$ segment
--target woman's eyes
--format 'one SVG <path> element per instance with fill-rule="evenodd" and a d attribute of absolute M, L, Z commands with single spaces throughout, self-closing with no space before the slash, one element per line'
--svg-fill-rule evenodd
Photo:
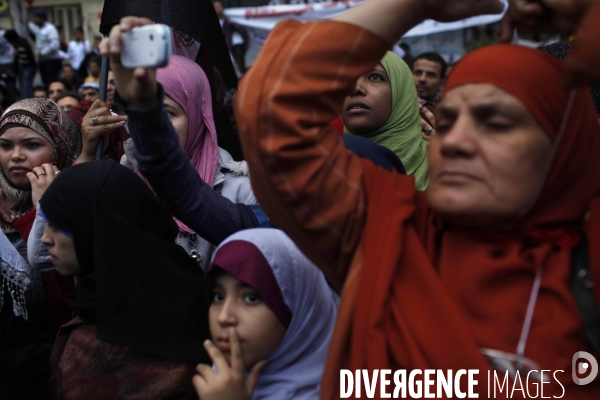
<path fill-rule="evenodd" d="M 369 80 L 379 80 L 383 81 L 385 80 L 383 75 L 379 73 L 370 73 L 368 77 Z"/>
<path fill-rule="evenodd" d="M 256 293 L 249 293 L 244 296 L 244 300 L 248 303 L 254 304 L 257 303 L 261 301 L 261 297 Z"/>
<path fill-rule="evenodd" d="M 41 146 L 39 143 L 32 142 L 28 142 L 30 143 L 26 143 L 28 144 L 26 145 L 28 149 L 33 149 L 37 148 Z"/>
<path fill-rule="evenodd" d="M 12 147 L 12 145 L 7 143 L 2 143 L 1 145 L 0 143 L 0 148 L 3 150 L 10 150 Z"/>
<path fill-rule="evenodd" d="M 211 302 L 218 302 L 223 300 L 224 298 L 223 294 L 219 292 L 214 292 L 212 293 Z"/>
<path fill-rule="evenodd" d="M 259 303 L 262 299 L 261 300 L 261 296 L 254 292 L 250 292 L 244 294 L 240 293 L 239 298 L 243 299 L 244 302 L 251 304 L 255 304 Z M 211 298 L 211 302 L 213 303 L 217 302 L 221 302 L 225 300 L 225 295 L 218 291 L 216 291 L 212 293 Z"/>

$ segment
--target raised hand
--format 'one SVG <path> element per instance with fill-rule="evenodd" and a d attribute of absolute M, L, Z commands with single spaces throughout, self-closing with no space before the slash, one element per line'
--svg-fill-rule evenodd
<path fill-rule="evenodd" d="M 50 185 L 56 177 L 60 172 L 57 167 L 48 163 L 46 163 L 41 165 L 43 166 L 33 168 L 32 172 L 28 172 L 26 176 L 29 180 L 31 184 L 32 196 L 32 202 L 35 207 L 45 191 Z"/>
<path fill-rule="evenodd" d="M 90 107 L 83 119 L 81 129 L 83 146 L 82 151 L 76 162 L 81 163 L 94 160 L 97 144 L 100 137 L 104 137 L 104 146 L 108 145 L 109 139 L 108 135 L 112 131 L 125 125 L 127 118 L 126 116 L 115 116 L 111 114 L 110 109 L 107 103 L 98 98 Z"/>
<path fill-rule="evenodd" d="M 515 28 L 522 34 L 526 34 L 548 32 L 571 33 L 574 29 L 591 3 L 591 0 L 509 0 L 509 7 L 500 27 L 499 34 L 503 41 L 511 41 L 513 34 Z"/>
<path fill-rule="evenodd" d="M 245 375 L 242 352 L 238 337 L 234 328 L 230 328 L 229 333 L 229 340 L 231 347 L 231 352 L 230 363 L 223 354 L 212 342 L 207 340 L 204 345 L 218 372 L 215 372 L 210 366 L 203 364 L 197 365 L 197 375 L 194 376 L 193 382 L 199 397 L 203 400 L 246 400 L 251 398 L 261 370 L 266 363 L 264 360 L 259 362 L 253 366 L 247 376 Z"/>
<path fill-rule="evenodd" d="M 379 36 L 390 44 L 394 44 L 410 29 L 426 19 L 433 19 L 443 22 L 449 22 L 483 14 L 496 14 L 503 11 L 503 3 L 499 0 L 370 0 L 335 17 L 334 20 L 359 26 Z"/>
<path fill-rule="evenodd" d="M 101 55 L 105 56 L 109 56 L 117 91 L 123 101 L 125 101 L 129 107 L 136 108 L 150 108 L 156 104 L 157 100 L 156 96 L 157 90 L 156 74 L 154 69 L 141 68 L 137 68 L 133 70 L 125 69 L 121 63 L 121 34 L 129 31 L 134 27 L 144 26 L 153 23 L 148 19 L 129 16 L 121 19 L 120 24 L 114 26 L 111 31 L 108 37 L 102 40 L 99 47 Z"/>

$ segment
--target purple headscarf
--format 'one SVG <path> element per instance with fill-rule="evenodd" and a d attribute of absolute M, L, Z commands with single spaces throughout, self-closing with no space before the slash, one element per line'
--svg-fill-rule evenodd
<path fill-rule="evenodd" d="M 328 285 L 321 271 L 311 262 L 304 255 L 281 230 L 260 228 L 240 231 L 227 238 L 216 250 L 214 260 L 206 275 L 209 283 L 214 277 L 215 267 L 222 269 L 254 288 L 277 317 L 287 329 L 281 344 L 269 357 L 259 377 L 251 400 L 311 400 L 318 399 L 325 361 L 337 313 L 339 297 Z"/>
<path fill-rule="evenodd" d="M 175 101 L 184 111 L 188 119 L 188 134 L 185 149 L 191 163 L 199 174 L 203 181 L 212 186 L 219 158 L 216 130 L 213 117 L 211 94 L 208 80 L 202 68 L 191 60 L 177 55 L 172 55 L 169 63 L 166 67 L 157 70 L 157 81 L 163 86 L 165 93 Z M 176 219 L 180 231 L 191 233 L 194 232 L 180 221 Z"/>

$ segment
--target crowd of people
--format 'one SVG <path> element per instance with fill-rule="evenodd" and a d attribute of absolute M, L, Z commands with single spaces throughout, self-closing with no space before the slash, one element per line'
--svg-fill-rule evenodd
<path fill-rule="evenodd" d="M 600 376 L 581 383 L 574 355 L 584 352 L 600 360 L 600 253 L 594 244 L 600 236 L 600 65 L 598 61 L 600 1 L 526 3 L 511 0 L 500 34 L 505 41 L 518 28 L 576 32 L 576 42 L 561 42 L 539 50 L 502 43 L 470 52 L 452 67 L 436 52 L 401 58 L 392 51 L 404 33 L 425 19 L 450 21 L 503 10 L 498 0 L 370 0 L 328 21 L 279 23 L 240 82 L 234 105 L 234 122 L 246 160 L 234 160 L 215 121 L 226 105 L 215 95 L 219 74 L 181 55 L 172 55 L 167 67 L 126 69 L 120 64 L 121 35 L 151 20 L 125 16 L 92 51 L 79 28 L 68 48 L 66 64 L 53 47 L 57 34 L 44 11 L 35 11 L 36 57 L 26 39 L 9 30 L 4 35 L 18 56 L 20 101 L 4 103 L 0 124 L 0 390 L 1 399 L 347 399 L 342 371 L 356 372 L 355 385 L 378 398 L 392 397 L 383 377 L 368 383 L 374 371 L 395 371 L 412 375 L 403 385 L 403 398 L 422 398 L 431 390 L 445 399 L 469 391 L 484 399 L 500 376 L 500 398 L 529 398 L 532 389 L 546 398 L 598 399 Z M 455 387 L 430 389 L 427 378 L 413 386 L 413 371 L 445 371 L 478 370 L 478 387 L 456 375 Z M 223 1 L 213 3 L 239 73 L 244 71 L 245 38 L 223 18 Z M 110 58 L 106 101 L 99 98 L 100 64 L 95 54 Z M 34 76 L 39 67 L 45 86 L 35 87 L 21 78 Z"/>
<path fill-rule="evenodd" d="M 100 77 L 100 58 L 97 47 L 100 41 L 100 37 L 94 38 L 94 48 L 84 37 L 83 27 L 75 27 L 73 34 L 73 40 L 67 42 L 60 37 L 56 26 L 49 22 L 47 11 L 43 9 L 36 9 L 33 13 L 33 20 L 27 24 L 29 37 L 21 37 L 15 29 L 0 31 L 0 79 L 3 83 L 4 90 L 7 94 L 7 101 L 13 102 L 21 99 L 35 97 L 47 98 L 51 90 L 50 85 L 55 82 L 62 82 L 65 91 L 82 94 L 84 83 L 89 84 L 99 83 Z M 34 85 L 38 72 L 40 85 Z M 33 39 L 34 45 L 31 44 L 29 39 Z"/>

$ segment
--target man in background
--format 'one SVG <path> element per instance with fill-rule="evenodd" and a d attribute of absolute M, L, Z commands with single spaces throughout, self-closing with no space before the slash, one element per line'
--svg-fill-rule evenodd
<path fill-rule="evenodd" d="M 22 98 L 30 98 L 33 94 L 33 83 L 35 75 L 37 71 L 37 64 L 31 46 L 26 38 L 20 37 L 15 30 L 12 29 L 5 32 L 4 36 L 14 49 L 17 59 L 17 65 L 18 69 L 17 73 L 20 93 Z"/>
<path fill-rule="evenodd" d="M 50 99 L 56 102 L 58 98 L 62 95 L 67 92 L 67 90 L 65 84 L 60 80 L 53 80 L 48 87 L 48 95 Z"/>
<path fill-rule="evenodd" d="M 76 92 L 81 85 L 82 85 L 84 80 L 78 75 L 74 69 L 71 64 L 69 64 L 67 60 L 64 60 L 62 68 L 62 82 L 66 84 L 67 91 L 71 91 Z"/>
<path fill-rule="evenodd" d="M 446 62 L 438 53 L 432 52 L 427 52 L 416 57 L 412 66 L 412 72 L 417 91 L 420 106 L 428 109 L 433 113 L 438 104 L 441 91 L 445 82 L 447 66 Z"/>
<path fill-rule="evenodd" d="M 84 61 L 87 54 L 91 52 L 90 43 L 84 39 L 84 33 L 82 27 L 77 27 L 74 31 L 74 39 L 69 42 L 67 51 L 70 62 L 74 70 L 78 71 L 82 68 L 86 68 Z"/>
<path fill-rule="evenodd" d="M 47 12 L 42 9 L 38 9 L 33 12 L 34 17 L 32 22 L 27 23 L 29 30 L 35 35 L 36 41 L 36 50 L 38 57 L 41 77 L 44 84 L 47 85 L 53 80 L 58 78 L 61 69 L 62 63 L 59 51 L 60 47 L 59 35 L 56 27 L 47 21 Z"/>
<path fill-rule="evenodd" d="M 100 58 L 96 57 L 93 57 L 89 59 L 88 64 L 89 75 L 85 78 L 84 83 L 100 83 L 101 63 Z"/>
<path fill-rule="evenodd" d="M 36 98 L 48 98 L 48 93 L 46 87 L 42 85 L 37 85 L 33 87 L 33 97 Z"/>
<path fill-rule="evenodd" d="M 58 106 L 66 112 L 70 111 L 80 103 L 80 98 L 78 94 L 71 92 L 66 92 L 57 98 L 56 102 Z"/>
<path fill-rule="evenodd" d="M 80 87 L 79 92 L 79 94 L 82 98 L 84 100 L 88 100 L 92 102 L 99 98 L 99 84 L 94 82 L 87 82 L 89 83 L 85 83 Z"/>
<path fill-rule="evenodd" d="M 8 91 L 11 104 L 17 97 L 18 93 L 16 87 L 16 78 L 15 61 L 15 51 L 9 42 L 5 37 L 5 31 L 0 29 L 0 78 L 4 83 L 4 85 Z"/>

